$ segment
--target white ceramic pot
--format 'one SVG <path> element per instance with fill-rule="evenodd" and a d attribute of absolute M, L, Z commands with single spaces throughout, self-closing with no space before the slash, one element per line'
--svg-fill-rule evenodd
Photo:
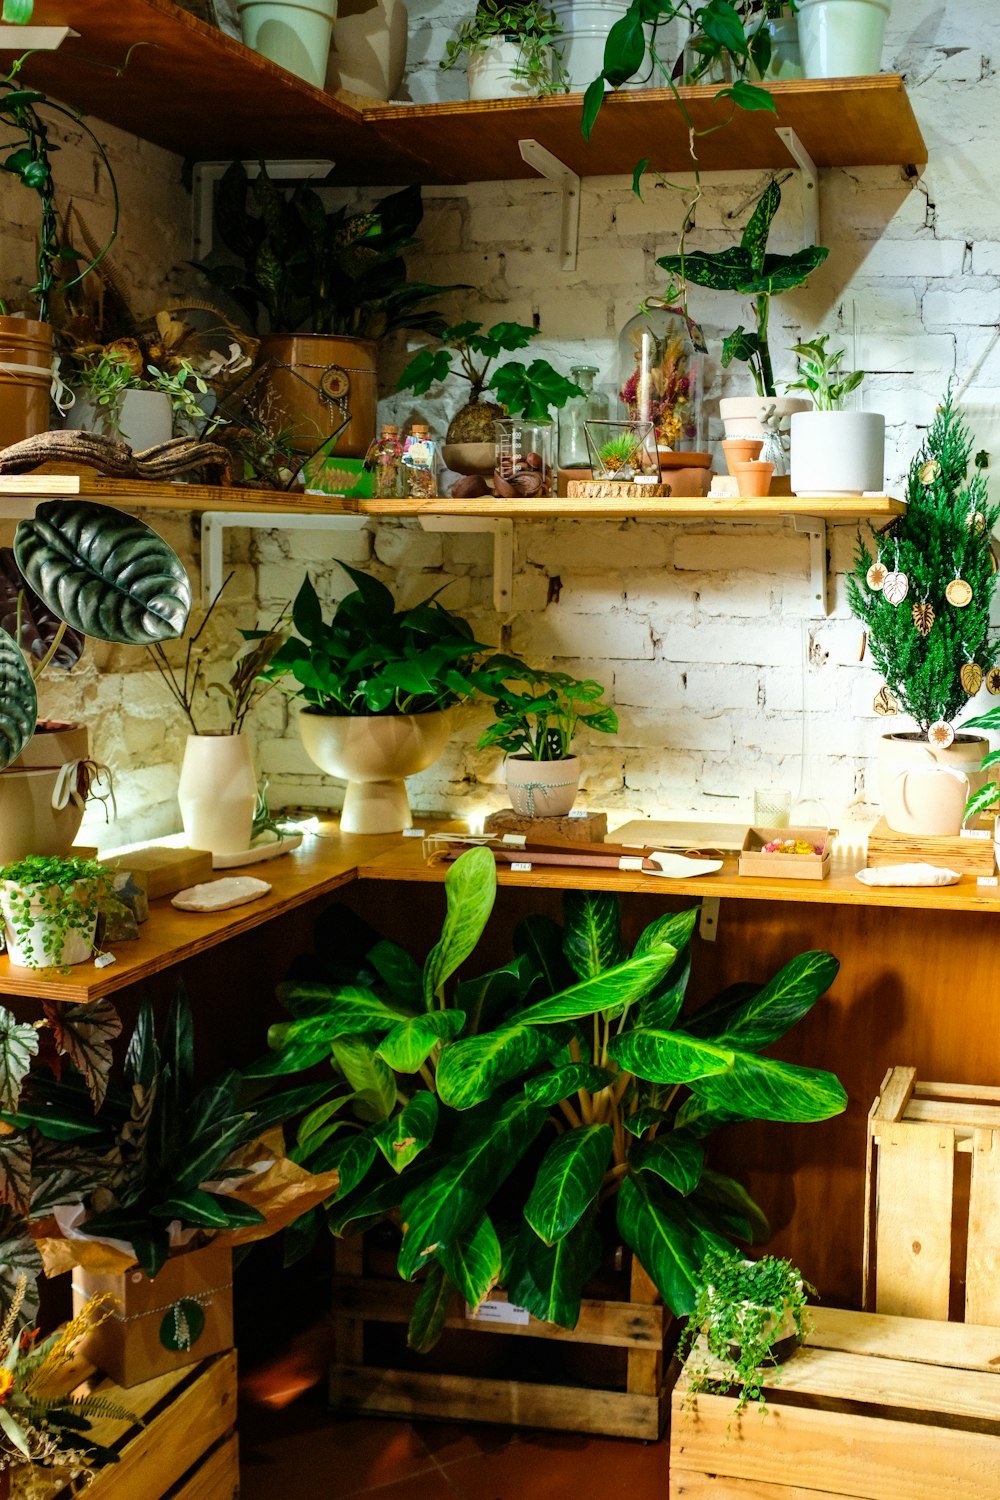
<path fill-rule="evenodd" d="M 885 25 L 891 8 L 891 0 L 799 0 L 797 16 L 800 49 L 805 78 L 832 78 L 875 75 L 880 72 Z"/>
<path fill-rule="evenodd" d="M 242 853 L 250 847 L 253 819 L 257 795 L 257 787 L 248 738 L 242 734 L 216 734 L 212 735 L 189 735 L 186 742 L 177 794 L 185 833 L 191 847 L 218 855 Z"/>
<path fill-rule="evenodd" d="M 408 13 L 402 0 L 339 0 L 336 23 L 334 27 L 325 86 L 329 92 L 341 88 L 366 96 L 384 100 L 398 99 L 407 57 Z"/>
<path fill-rule="evenodd" d="M 788 468 L 787 453 L 787 435 L 792 414 L 809 411 L 812 403 L 806 399 L 786 397 L 760 397 L 755 395 L 746 397 L 728 397 L 720 399 L 719 408 L 724 425 L 726 438 L 752 438 L 765 440 L 759 457 L 760 461 L 774 463 L 774 474 L 785 474 Z"/>
<path fill-rule="evenodd" d="M 318 88 L 324 87 L 333 25 L 337 15 L 337 0 L 241 0 L 237 7 L 244 41 L 247 46 Z"/>
<path fill-rule="evenodd" d="M 791 488 L 794 495 L 848 496 L 881 491 L 884 483 L 885 418 L 879 413 L 844 411 L 808 411 L 793 414 L 790 423 L 791 445 Z"/>
<path fill-rule="evenodd" d="M 569 814 L 577 795 L 581 768 L 579 758 L 574 756 L 557 761 L 538 761 L 526 756 L 508 756 L 504 763 L 504 770 L 512 807 L 517 814 L 530 817 L 554 817 Z"/>
<path fill-rule="evenodd" d="M 0 883 L 0 911 L 3 917 L 4 937 L 11 965 L 19 968 L 42 969 L 67 966 L 87 961 L 93 954 L 97 915 L 65 930 L 60 937 L 52 933 L 40 898 L 44 895 L 47 907 L 59 899 L 80 900 L 79 887 L 72 887 L 67 890 L 55 885 L 49 887 L 43 892 L 19 886 L 16 882 L 4 881 Z M 24 920 L 24 899 L 29 899 L 28 924 Z"/>
<path fill-rule="evenodd" d="M 117 416 L 115 422 L 110 421 L 107 411 L 85 397 L 78 397 L 67 414 L 66 421 L 68 427 L 120 437 L 136 452 L 167 442 L 173 435 L 173 412 L 170 398 L 165 392 L 140 390 L 122 391 L 117 402 Z"/>
<path fill-rule="evenodd" d="M 451 733 L 452 710 L 409 715 L 343 716 L 326 715 L 306 710 L 298 715 L 299 732 L 307 754 L 322 771 L 348 782 L 341 817 L 341 832 L 363 834 L 397 833 L 413 825 L 404 778 L 428 768 L 441 754 Z"/>
<path fill-rule="evenodd" d="M 512 97 L 535 97 L 535 88 L 528 78 L 518 76 L 517 71 L 521 65 L 521 47 L 517 39 L 489 38 L 487 44 L 470 53 L 467 65 L 468 94 L 470 101 Z"/>
<path fill-rule="evenodd" d="M 987 774 L 979 770 L 989 742 L 981 736 L 959 734 L 948 748 L 934 747 L 915 733 L 888 734 L 881 738 L 879 750 L 879 792 L 881 805 L 890 828 L 896 832 L 924 836 L 956 836 L 961 828 L 967 799 L 984 783 Z"/>
<path fill-rule="evenodd" d="M 556 0 L 551 12 L 562 29 L 555 46 L 562 59 L 572 90 L 585 90 L 603 71 L 605 42 L 610 29 L 628 11 L 628 0 Z M 626 87 L 648 86 L 648 81 L 638 82 L 633 80 Z"/>
<path fill-rule="evenodd" d="M 83 816 L 90 777 L 80 761 L 73 759 L 60 764 L 42 768 L 8 768 L 0 773 L 0 864 L 11 863 L 31 855 L 60 856 L 68 853 L 77 836 Z"/>

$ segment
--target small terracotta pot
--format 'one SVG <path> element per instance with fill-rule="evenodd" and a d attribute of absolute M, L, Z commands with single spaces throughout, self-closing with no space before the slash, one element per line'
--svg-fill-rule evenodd
<path fill-rule="evenodd" d="M 774 464 L 757 461 L 730 463 L 731 471 L 735 471 L 740 497 L 760 497 L 769 494 L 770 483 L 774 470 Z"/>
<path fill-rule="evenodd" d="M 735 477 L 734 464 L 757 461 L 764 443 L 762 439 L 739 438 L 723 439 L 721 445 L 724 452 L 729 473 Z"/>

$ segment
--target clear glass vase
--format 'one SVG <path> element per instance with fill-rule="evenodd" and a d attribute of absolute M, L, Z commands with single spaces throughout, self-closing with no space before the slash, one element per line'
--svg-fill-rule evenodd
<path fill-rule="evenodd" d="M 653 484 L 660 480 L 660 471 L 654 427 L 651 421 L 598 421 L 588 420 L 585 425 L 592 475 L 595 480 Z"/>
<path fill-rule="evenodd" d="M 570 376 L 585 392 L 585 396 L 569 399 L 558 415 L 558 464 L 561 469 L 587 468 L 590 462 L 584 423 L 587 419 L 606 420 L 609 415 L 609 400 L 606 394 L 593 390 L 593 383 L 599 372 L 595 366 L 577 366 L 570 369 Z"/>
<path fill-rule="evenodd" d="M 519 416 L 498 420 L 495 424 L 496 455 L 494 478 L 494 492 L 497 497 L 528 500 L 552 494 L 553 465 L 555 428 L 553 423 L 528 421 Z"/>
<path fill-rule="evenodd" d="M 619 337 L 619 396 L 623 415 L 634 421 L 652 421 L 659 449 L 678 451 L 703 451 L 704 425 L 702 394 L 704 341 L 699 328 L 680 308 L 665 306 L 660 299 L 649 298 L 638 313 L 625 324 Z"/>

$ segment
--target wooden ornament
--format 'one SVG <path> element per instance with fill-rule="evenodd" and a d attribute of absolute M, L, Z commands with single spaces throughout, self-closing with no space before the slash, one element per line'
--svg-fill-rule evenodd
<path fill-rule="evenodd" d="M 946 721 L 942 720 L 931 724 L 928 730 L 928 740 L 930 744 L 938 748 L 947 748 L 954 742 L 955 736 L 954 727 Z"/>
<path fill-rule="evenodd" d="M 932 484 L 940 474 L 941 468 L 938 461 L 932 459 L 925 462 L 921 467 L 919 474 L 919 479 L 922 484 L 926 486 Z"/>
<path fill-rule="evenodd" d="M 915 626 L 922 637 L 927 637 L 934 623 L 935 613 L 929 602 L 917 602 L 912 605 L 912 616 Z"/>
<path fill-rule="evenodd" d="M 888 570 L 883 563 L 877 561 L 869 567 L 866 576 L 867 585 L 874 591 L 881 591 L 886 578 L 888 574 Z"/>
<path fill-rule="evenodd" d="M 904 600 L 909 590 L 909 581 L 906 574 L 898 571 L 887 572 L 883 582 L 882 593 L 891 605 L 897 606 Z"/>
<path fill-rule="evenodd" d="M 960 674 L 961 685 L 966 693 L 971 697 L 975 696 L 982 686 L 984 674 L 981 667 L 975 662 L 968 662 L 962 668 Z"/>
<path fill-rule="evenodd" d="M 970 603 L 973 597 L 973 589 L 965 579 L 957 578 L 949 583 L 945 591 L 946 600 L 953 606 L 957 608 L 964 608 Z"/>
<path fill-rule="evenodd" d="M 867 631 L 862 631 L 859 649 L 859 653 L 858 658 L 859 662 L 863 662 L 866 651 L 867 643 Z"/>
<path fill-rule="evenodd" d="M 994 667 L 988 671 L 985 678 L 987 690 L 993 695 L 1000 695 L 1000 668 Z"/>
<path fill-rule="evenodd" d="M 876 694 L 873 704 L 873 711 L 880 716 L 891 716 L 899 713 L 899 704 L 886 684 Z"/>
<path fill-rule="evenodd" d="M 983 514 L 978 511 L 970 511 L 966 523 L 970 531 L 976 536 L 982 536 L 986 528 L 986 520 Z"/>

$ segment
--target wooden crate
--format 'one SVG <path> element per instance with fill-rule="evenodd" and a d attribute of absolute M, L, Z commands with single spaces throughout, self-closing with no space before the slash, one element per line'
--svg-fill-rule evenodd
<path fill-rule="evenodd" d="M 915 1500 L 996 1500 L 1000 1487 L 1000 1334 L 993 1328 L 813 1308 L 813 1328 L 804 1347 L 764 1381 L 768 1410 L 764 1419 L 753 1405 L 734 1419 L 735 1395 L 689 1395 L 686 1369 L 675 1386 L 672 1403 L 669 1500 Z"/>
<path fill-rule="evenodd" d="M 882 1313 L 1000 1326 L 1000 1088 L 917 1082 L 915 1068 L 894 1067 L 887 1072 L 868 1118 L 863 1293 L 863 1305 Z"/>
<path fill-rule="evenodd" d="M 135 1415 L 136 1421 L 99 1420 L 93 1423 L 92 1434 L 95 1440 L 118 1451 L 119 1462 L 100 1471 L 92 1484 L 81 1489 L 54 1479 L 50 1489 L 37 1488 L 37 1500 L 68 1500 L 79 1494 L 89 1500 L 208 1500 L 237 1500 L 239 1492 L 238 1448 L 236 1431 L 236 1351 L 232 1350 L 124 1390 L 94 1372 L 87 1388 L 122 1403 Z M 84 1373 L 76 1368 L 74 1378 Z"/>
<path fill-rule="evenodd" d="M 665 1376 L 674 1328 L 673 1320 L 641 1265 L 633 1262 L 629 1301 L 583 1300 L 577 1329 L 570 1331 L 530 1318 L 526 1323 L 488 1322 L 481 1317 L 467 1317 L 461 1299 L 455 1299 L 446 1323 L 447 1330 L 464 1330 L 472 1339 L 543 1340 L 600 1349 L 622 1351 L 623 1380 L 613 1389 L 606 1373 L 600 1386 L 529 1380 L 528 1358 L 523 1359 L 525 1378 L 497 1377 L 443 1370 L 433 1361 L 424 1369 L 390 1367 L 371 1362 L 372 1335 L 383 1325 L 406 1326 L 418 1289 L 392 1277 L 366 1274 L 364 1243 L 361 1237 L 336 1241 L 333 1297 L 335 1350 L 330 1379 L 331 1404 L 341 1410 L 452 1420 L 469 1420 L 656 1440 L 664 1430 L 669 1390 Z"/>
<path fill-rule="evenodd" d="M 993 830 L 994 818 L 990 816 L 971 819 L 966 836 L 923 836 L 901 833 L 890 828 L 885 817 L 880 818 L 868 835 L 866 861 L 867 868 L 877 868 L 916 861 L 974 876 L 991 876 L 995 869 Z"/>

